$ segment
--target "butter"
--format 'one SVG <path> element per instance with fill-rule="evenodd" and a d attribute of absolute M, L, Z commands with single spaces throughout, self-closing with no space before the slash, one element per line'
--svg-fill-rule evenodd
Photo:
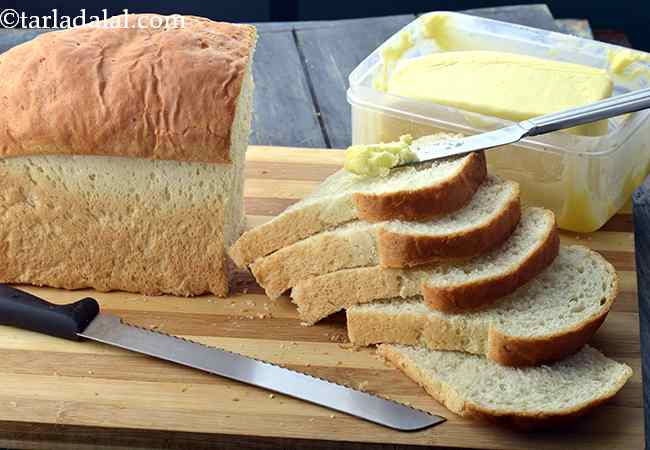
<path fill-rule="evenodd" d="M 634 80 L 642 76 L 649 77 L 650 75 L 650 70 L 641 63 L 650 63 L 650 55 L 643 53 L 627 49 L 615 51 L 610 50 L 608 53 L 608 67 L 609 71 L 612 75 L 620 77 L 628 81 Z"/>
<path fill-rule="evenodd" d="M 348 171 L 355 174 L 370 177 L 387 176 L 391 168 L 401 164 L 416 161 L 417 157 L 410 148 L 413 138 L 409 135 L 404 135 L 396 142 L 384 143 L 368 145 L 354 145 L 349 147 L 345 153 L 345 157 L 344 168 Z"/>
<path fill-rule="evenodd" d="M 425 38 L 434 40 L 439 49 L 445 51 L 456 49 L 460 47 L 457 42 L 455 42 L 454 36 L 450 29 L 449 25 L 452 17 L 443 13 L 437 13 L 426 16 L 423 20 L 423 34 Z"/>
<path fill-rule="evenodd" d="M 397 42 L 386 47 L 381 53 L 383 62 L 381 70 L 374 80 L 374 88 L 380 91 L 385 91 L 387 86 L 387 81 L 389 77 L 389 72 L 404 54 L 407 51 L 412 47 L 414 43 L 412 35 L 407 32 L 401 32 L 397 38 Z"/>
<path fill-rule="evenodd" d="M 392 95 L 431 101 L 435 103 L 514 121 L 518 121 L 591 103 L 609 97 L 612 91 L 612 82 L 605 70 L 581 65 L 537 58 L 518 54 L 488 51 L 460 51 L 435 53 L 405 61 L 392 75 L 386 84 L 386 91 Z M 596 122 L 571 129 L 577 134 L 590 135 L 607 134 L 607 121 Z"/>

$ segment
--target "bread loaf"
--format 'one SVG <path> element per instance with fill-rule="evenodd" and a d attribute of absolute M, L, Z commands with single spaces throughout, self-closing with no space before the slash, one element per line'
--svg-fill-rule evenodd
<path fill-rule="evenodd" d="M 33 284 L 75 289 L 89 287 L 104 291 L 115 289 L 150 294 L 196 295 L 208 292 L 223 296 L 228 293 L 227 249 L 243 230 L 243 170 L 251 119 L 252 89 L 251 62 L 256 40 L 254 27 L 214 22 L 202 18 L 184 17 L 184 28 L 133 28 L 83 27 L 48 33 L 0 55 L 0 106 L 5 113 L 0 118 L 0 178 L 4 182 L 0 197 L 0 282 Z M 135 15 L 131 16 L 132 23 L 151 23 Z"/>

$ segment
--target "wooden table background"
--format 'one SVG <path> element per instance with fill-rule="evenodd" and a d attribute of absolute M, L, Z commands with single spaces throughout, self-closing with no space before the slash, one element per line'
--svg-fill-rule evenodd
<path fill-rule="evenodd" d="M 348 75 L 359 62 L 387 38 L 417 16 L 413 14 L 387 17 L 320 22 L 270 23 L 257 24 L 260 37 L 254 65 L 256 84 L 253 132 L 251 139 L 252 144 L 296 147 L 343 148 L 351 143 L 350 112 L 345 96 Z M 560 31 L 587 37 L 592 37 L 622 45 L 629 45 L 623 33 L 609 30 L 592 31 L 585 20 L 555 20 L 546 5 L 523 5 L 517 6 L 466 11 L 472 14 L 549 30 Z M 15 423 L 0 426 L 1 441 L 16 448 L 29 448 L 21 439 L 13 440 L 12 436 L 27 434 L 37 436 L 40 430 L 33 425 L 22 425 Z M 48 30 L 0 30 L 0 52 L 26 41 Z M 250 446 L 285 447 L 297 445 L 293 441 L 284 443 L 277 440 L 270 444 L 257 440 L 241 439 L 227 443 L 229 448 L 241 448 Z M 619 216 L 607 226 L 614 232 L 630 229 L 631 216 Z M 101 435 L 102 430 L 80 427 L 79 436 Z M 337 444 L 320 443 L 319 448 L 339 448 Z M 127 440 L 136 443 L 139 438 L 134 431 Z M 649 367 L 648 359 L 644 357 L 644 369 Z M 318 444 L 310 441 L 305 448 Z M 646 285 L 640 281 L 640 290 Z M 641 334 L 650 339 L 647 332 Z M 646 437 L 648 432 L 646 415 Z M 142 442 L 148 441 L 143 435 Z"/>

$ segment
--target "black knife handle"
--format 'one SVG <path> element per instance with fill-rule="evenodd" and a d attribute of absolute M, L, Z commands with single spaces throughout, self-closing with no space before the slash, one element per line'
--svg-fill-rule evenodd
<path fill-rule="evenodd" d="M 85 298 L 74 303 L 63 305 L 56 305 L 25 292 L 0 283 L 0 325 L 5 325 L 72 340 L 79 340 L 77 333 L 81 333 L 99 313 L 99 306 L 96 300 L 89 298 Z"/>

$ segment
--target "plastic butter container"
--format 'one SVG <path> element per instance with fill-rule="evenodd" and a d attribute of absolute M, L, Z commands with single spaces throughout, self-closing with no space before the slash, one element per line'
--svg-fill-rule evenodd
<path fill-rule="evenodd" d="M 382 91 L 380 86 L 404 60 L 433 52 L 473 50 L 489 50 L 523 54 L 608 69 L 613 82 L 615 95 L 646 87 L 650 84 L 650 55 L 590 40 L 457 13 L 437 12 L 421 16 L 394 35 L 370 55 L 350 74 L 348 100 L 352 108 L 352 131 L 353 145 L 395 141 L 407 133 L 417 137 L 442 131 L 469 135 L 506 126 L 509 121 L 424 101 L 391 95 Z M 650 111 L 646 110 L 608 120 L 608 133 L 600 136 L 583 136 L 561 131 L 524 140 L 518 144 L 491 150 L 486 153 L 490 171 L 520 183 L 524 204 L 544 206 L 554 211 L 561 229 L 586 232 L 598 229 L 627 202 L 635 188 L 640 185 L 650 168 Z"/>

